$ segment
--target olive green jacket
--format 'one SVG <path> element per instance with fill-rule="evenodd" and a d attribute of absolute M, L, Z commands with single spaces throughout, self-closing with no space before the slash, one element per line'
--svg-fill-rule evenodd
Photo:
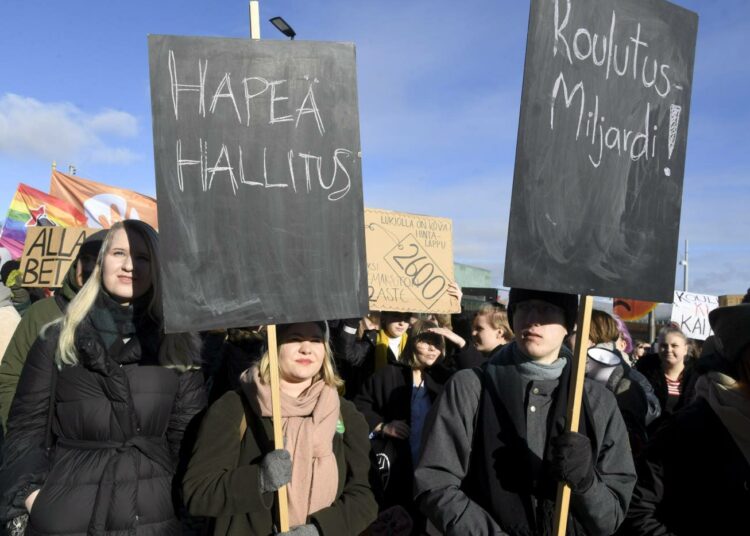
<path fill-rule="evenodd" d="M 43 326 L 61 317 L 64 313 L 64 309 L 77 292 L 77 287 L 73 281 L 75 266 L 75 262 L 66 276 L 62 288 L 57 291 L 54 297 L 45 298 L 32 304 L 23 315 L 5 351 L 0 364 L 0 418 L 3 429 L 5 430 L 10 409 L 28 352 L 39 334 Z"/>
<path fill-rule="evenodd" d="M 236 391 L 229 391 L 209 408 L 201 426 L 191 459 L 182 482 L 185 501 L 191 515 L 216 517 L 214 535 L 265 536 L 273 534 L 276 517 L 275 493 L 261 493 L 259 489 L 259 464 L 265 454 L 273 449 L 273 431 L 271 418 L 257 416 L 251 409 L 244 396 Z M 367 423 L 351 402 L 341 399 L 341 416 L 343 431 L 340 423 L 333 440 L 333 449 L 338 465 L 339 473 L 337 498 L 332 505 L 311 515 L 308 522 L 316 525 L 322 536 L 358 535 L 374 521 L 377 515 L 377 504 L 369 485 L 370 449 Z M 243 432 L 242 419 L 243 411 L 247 419 L 247 431 Z"/>

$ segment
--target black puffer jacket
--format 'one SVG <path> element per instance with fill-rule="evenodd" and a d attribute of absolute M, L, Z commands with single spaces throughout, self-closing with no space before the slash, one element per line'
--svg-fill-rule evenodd
<path fill-rule="evenodd" d="M 157 364 L 158 343 L 152 333 L 136 334 L 125 344 L 119 338 L 108 350 L 87 317 L 78 328 L 75 341 L 80 364 L 55 371 L 53 358 L 59 335 L 59 326 L 53 326 L 31 346 L 9 417 L 4 474 L 3 517 L 10 518 L 24 512 L 23 501 L 32 490 L 42 488 L 32 508 L 27 535 L 160 535 L 181 534 L 172 497 L 172 482 L 181 440 L 188 423 L 206 405 L 200 370 L 181 373 Z M 51 457 L 46 457 L 44 447 L 50 401 L 49 394 L 54 381 L 56 385 L 52 428 L 56 441 Z"/>

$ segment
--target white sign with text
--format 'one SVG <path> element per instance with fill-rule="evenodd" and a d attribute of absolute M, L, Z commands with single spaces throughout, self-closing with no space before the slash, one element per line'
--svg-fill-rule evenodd
<path fill-rule="evenodd" d="M 706 295 L 680 291 L 675 291 L 671 319 L 689 338 L 700 340 L 704 340 L 714 333 L 710 326 L 708 317 L 711 310 L 716 309 L 719 305 L 718 296 Z"/>

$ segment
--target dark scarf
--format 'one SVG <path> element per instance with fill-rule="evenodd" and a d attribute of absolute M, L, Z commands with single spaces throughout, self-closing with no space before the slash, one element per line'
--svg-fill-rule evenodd
<path fill-rule="evenodd" d="M 88 316 L 94 329 L 98 332 L 106 348 L 111 348 L 117 340 L 127 339 L 132 338 L 136 332 L 136 328 L 134 320 L 135 314 L 135 308 L 132 303 L 128 305 L 122 305 L 117 302 L 106 292 L 100 292 L 88 314 Z"/>
<path fill-rule="evenodd" d="M 143 361 L 147 364 L 157 364 L 160 339 L 158 327 L 145 311 L 144 302 L 122 306 L 105 292 L 101 291 L 88 313 L 85 321 L 81 323 L 76 333 L 76 346 L 82 363 L 89 368 L 110 376 L 113 369 L 121 364 L 135 363 Z"/>

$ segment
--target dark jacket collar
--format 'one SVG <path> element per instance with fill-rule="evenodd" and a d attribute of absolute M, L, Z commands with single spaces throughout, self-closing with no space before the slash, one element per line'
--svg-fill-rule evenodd
<path fill-rule="evenodd" d="M 107 376 L 112 375 L 118 366 L 132 363 L 153 364 L 158 363 L 158 354 L 160 339 L 158 330 L 153 323 L 145 320 L 135 325 L 132 329 L 115 326 L 117 336 L 111 341 L 111 333 L 105 333 L 101 328 L 97 328 L 103 321 L 96 322 L 90 313 L 79 325 L 75 335 L 75 344 L 80 363 L 87 368 Z M 128 338 L 127 343 L 122 338 Z"/>

